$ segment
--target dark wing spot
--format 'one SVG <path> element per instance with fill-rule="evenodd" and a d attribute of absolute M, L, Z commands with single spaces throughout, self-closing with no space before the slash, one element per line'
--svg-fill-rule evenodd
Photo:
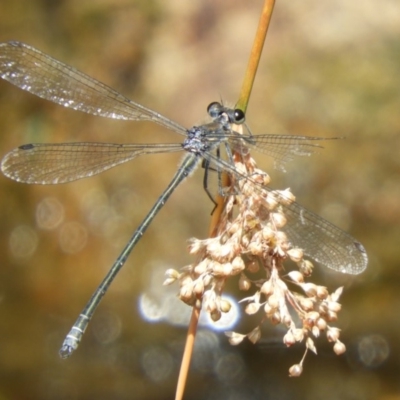
<path fill-rule="evenodd" d="M 360 242 L 356 241 L 354 241 L 354 244 L 355 246 L 360 252 L 365 253 L 366 253 L 366 251 L 364 247 Z"/>
<path fill-rule="evenodd" d="M 30 150 L 34 148 L 34 145 L 32 144 L 26 144 L 19 146 L 19 149 L 24 150 Z"/>

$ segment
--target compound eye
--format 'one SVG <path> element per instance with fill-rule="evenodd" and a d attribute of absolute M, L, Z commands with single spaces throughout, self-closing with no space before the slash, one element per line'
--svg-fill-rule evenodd
<path fill-rule="evenodd" d="M 234 122 L 238 124 L 240 124 L 244 123 L 245 119 L 245 114 L 242 110 L 238 109 L 235 109 L 234 112 Z"/>
<path fill-rule="evenodd" d="M 207 111 L 210 117 L 214 119 L 218 118 L 223 110 L 223 106 L 219 103 L 217 102 L 213 102 L 209 104 L 207 108 Z"/>

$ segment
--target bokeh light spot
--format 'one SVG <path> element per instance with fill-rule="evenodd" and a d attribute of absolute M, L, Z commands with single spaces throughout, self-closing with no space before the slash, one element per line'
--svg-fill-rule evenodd
<path fill-rule="evenodd" d="M 38 242 L 38 237 L 36 231 L 30 227 L 25 225 L 20 225 L 12 230 L 9 240 L 9 246 L 12 253 L 14 257 L 21 259 L 26 259 L 32 256 L 37 248 Z"/>
<path fill-rule="evenodd" d="M 59 243 L 62 250 L 66 253 L 73 254 L 78 252 L 86 246 L 88 233 L 86 228 L 81 224 L 77 222 L 72 221 L 64 224 L 61 228 L 59 236 Z"/>
<path fill-rule="evenodd" d="M 154 382 L 161 382 L 167 379 L 170 375 L 172 371 L 173 365 L 173 359 L 170 353 L 164 349 L 156 346 L 145 349 L 142 357 L 141 362 L 142 367 L 149 379 L 150 379 Z"/>
<path fill-rule="evenodd" d="M 120 318 L 114 313 L 108 312 L 103 312 L 94 319 L 91 324 L 91 328 L 96 338 L 99 343 L 106 344 L 110 343 L 114 341 L 119 337 L 121 333 L 122 325 Z"/>
<path fill-rule="evenodd" d="M 223 381 L 228 382 L 234 381 L 237 383 L 241 381 L 244 376 L 246 368 L 242 359 L 238 354 L 234 353 L 224 353 L 219 359 L 215 367 L 215 372 L 219 379 Z"/>
<path fill-rule="evenodd" d="M 47 197 L 42 200 L 38 203 L 36 210 L 36 219 L 38 227 L 42 229 L 50 230 L 54 229 L 59 226 L 62 222 L 64 218 L 64 208 L 62 204 L 56 199 L 51 197 Z"/>
<path fill-rule="evenodd" d="M 388 357 L 390 353 L 390 349 L 387 340 L 381 335 L 375 334 L 364 336 L 358 343 L 358 350 L 360 361 L 367 367 L 372 368 L 377 367 L 384 363 Z"/>

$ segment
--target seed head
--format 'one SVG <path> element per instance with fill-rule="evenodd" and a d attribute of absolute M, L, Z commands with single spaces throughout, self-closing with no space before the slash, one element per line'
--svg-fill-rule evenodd
<path fill-rule="evenodd" d="M 228 279 L 237 276 L 239 290 L 251 292 L 238 303 L 245 303 L 244 309 L 247 315 L 255 315 L 262 308 L 260 324 L 246 334 L 226 331 L 230 344 L 235 345 L 241 343 L 245 337 L 253 343 L 259 342 L 261 335 L 261 323 L 267 321 L 275 325 L 282 324 L 286 332 L 282 341 L 288 348 L 297 342 L 303 342 L 305 350 L 302 360 L 289 369 L 289 377 L 301 376 L 303 369 L 303 363 L 308 350 L 318 353 L 314 340 L 325 333 L 328 341 L 334 343 L 333 349 L 336 354 L 342 354 L 346 348 L 339 340 L 340 330 L 328 324 L 336 320 L 341 307 L 339 299 L 343 289 L 339 288 L 330 294 L 327 288 L 308 281 L 313 271 L 313 264 L 304 258 L 304 252 L 296 242 L 291 243 L 284 231 L 288 220 L 292 217 L 290 205 L 296 200 L 290 190 L 274 191 L 265 189 L 271 178 L 258 168 L 248 152 L 239 154 L 234 151 L 233 157 L 239 178 L 234 173 L 230 177 L 233 186 L 224 188 L 225 205 L 215 230 L 215 237 L 201 240 L 191 239 L 188 246 L 190 254 L 197 256 L 197 261 L 183 268 L 179 272 L 173 269 L 167 270 L 164 284 L 179 283 L 179 298 L 189 305 L 203 309 L 215 321 L 219 320 L 222 314 L 231 311 L 232 303 L 222 297 Z M 284 262 L 289 259 L 293 261 L 287 267 Z"/>

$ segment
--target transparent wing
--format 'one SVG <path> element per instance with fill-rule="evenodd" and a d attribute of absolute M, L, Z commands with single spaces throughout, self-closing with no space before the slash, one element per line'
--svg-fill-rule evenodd
<path fill-rule="evenodd" d="M 152 121 L 183 135 L 187 134 L 185 128 L 154 111 L 147 108 L 128 99 L 111 88 L 81 72 L 47 55 L 32 47 L 22 43 L 14 41 L 0 44 L 0 76 L 11 83 L 35 95 L 63 106 L 91 114 L 110 118 L 128 120 L 147 120 Z"/>
<path fill-rule="evenodd" d="M 297 203 L 294 202 L 288 205 L 282 205 L 287 222 L 282 229 L 287 235 L 289 240 L 293 246 L 302 248 L 306 255 L 321 264 L 336 271 L 349 274 L 358 274 L 364 271 L 368 262 L 368 258 L 364 247 L 350 235 L 321 217 L 307 210 Z M 251 179 L 251 177 L 240 174 L 232 165 L 210 153 L 203 155 L 208 161 L 219 169 L 227 171 L 235 176 L 239 179 Z M 271 189 L 253 182 L 259 189 L 261 193 L 275 192 Z"/>
<path fill-rule="evenodd" d="M 304 250 L 305 254 L 319 263 L 332 269 L 339 272 L 351 274 L 358 274 L 364 271 L 368 262 L 368 258 L 364 247 L 357 240 L 347 233 L 321 217 L 306 209 L 295 202 L 284 207 L 284 213 L 287 219 L 287 224 L 282 229 L 287 235 L 292 244 Z"/>
<path fill-rule="evenodd" d="M 32 184 L 53 184 L 64 183 L 95 175 L 113 167 L 131 160 L 141 155 L 158 153 L 175 152 L 183 150 L 181 144 L 128 144 L 88 143 L 61 143 L 59 144 L 29 144 L 18 147 L 7 154 L 2 160 L 1 169 L 6 176 L 17 181 Z"/>
<path fill-rule="evenodd" d="M 248 146 L 259 152 L 270 156 L 277 161 L 284 163 L 291 161 L 296 156 L 309 156 L 322 147 L 319 142 L 326 139 L 314 137 L 287 135 L 256 135 L 249 138 Z"/>
<path fill-rule="evenodd" d="M 309 156 L 318 150 L 324 148 L 318 143 L 324 140 L 330 140 L 338 138 L 327 138 L 287 135 L 272 135 L 268 134 L 256 135 L 231 135 L 229 137 L 229 141 L 234 150 L 241 152 L 243 147 L 247 147 L 272 157 L 275 161 L 275 167 L 279 169 L 284 170 L 285 163 L 290 162 L 296 156 Z"/>

